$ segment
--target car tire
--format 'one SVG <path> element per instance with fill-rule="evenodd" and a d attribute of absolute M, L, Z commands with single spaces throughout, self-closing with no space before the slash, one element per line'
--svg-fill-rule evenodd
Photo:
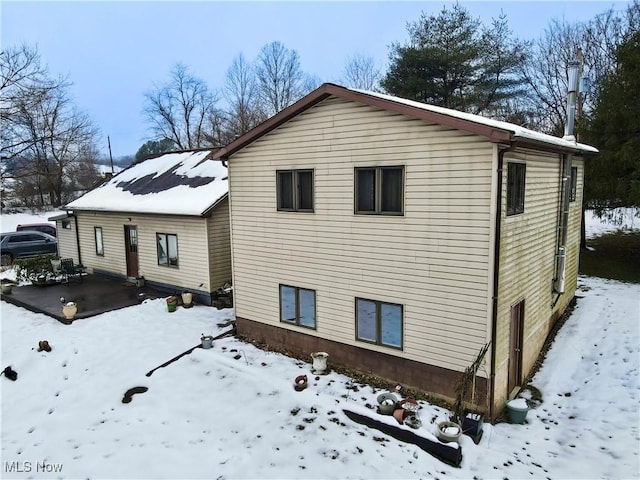
<path fill-rule="evenodd" d="M 11 254 L 2 254 L 0 257 L 0 265 L 3 266 L 8 266 L 12 264 L 13 262 L 13 258 Z"/>

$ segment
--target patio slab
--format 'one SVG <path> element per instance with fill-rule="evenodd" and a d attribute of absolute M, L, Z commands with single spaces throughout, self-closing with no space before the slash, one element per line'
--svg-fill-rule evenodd
<path fill-rule="evenodd" d="M 77 303 L 78 311 L 74 320 L 85 318 L 130 306 L 136 305 L 146 298 L 152 299 L 167 296 L 167 294 L 154 289 L 148 286 L 138 287 L 121 279 L 112 278 L 94 274 L 84 275 L 82 283 L 76 282 L 43 286 L 28 285 L 13 287 L 11 294 L 2 294 L 2 300 L 38 313 L 43 313 L 67 324 L 71 322 L 65 318 L 62 312 L 62 297 L 67 302 L 72 301 Z"/>

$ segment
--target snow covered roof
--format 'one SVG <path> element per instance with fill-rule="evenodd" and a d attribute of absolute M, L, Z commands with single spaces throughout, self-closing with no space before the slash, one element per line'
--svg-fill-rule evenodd
<path fill-rule="evenodd" d="M 598 153 L 597 149 L 591 146 L 579 143 L 528 129 L 512 123 L 496 120 L 478 115 L 441 107 L 370 91 L 351 89 L 353 91 L 421 109 L 488 126 L 503 130 L 512 132 L 515 139 L 519 138 L 561 147 L 571 149 L 581 150 L 583 152 Z"/>
<path fill-rule="evenodd" d="M 346 88 L 335 84 L 325 83 L 312 92 L 215 153 L 215 158 L 228 158 L 239 150 L 313 106 L 330 97 L 336 97 L 358 102 L 423 120 L 480 135 L 492 142 L 510 147 L 514 146 L 563 153 L 573 153 L 581 155 L 598 153 L 597 149 L 591 146 L 541 133 L 513 124 L 476 115 L 374 92 Z"/>
<path fill-rule="evenodd" d="M 215 150 L 199 150 L 167 153 L 138 162 L 123 170 L 108 181 L 68 204 L 66 209 L 117 212 L 186 215 L 204 215 L 228 194 L 228 172 L 226 167 L 221 161 L 210 159 Z"/>

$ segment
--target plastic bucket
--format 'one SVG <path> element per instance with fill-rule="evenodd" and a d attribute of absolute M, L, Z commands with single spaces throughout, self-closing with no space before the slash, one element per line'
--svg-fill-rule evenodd
<path fill-rule="evenodd" d="M 506 405 L 509 423 L 516 424 L 522 424 L 525 422 L 526 418 L 529 408 L 511 404 L 508 401 Z"/>

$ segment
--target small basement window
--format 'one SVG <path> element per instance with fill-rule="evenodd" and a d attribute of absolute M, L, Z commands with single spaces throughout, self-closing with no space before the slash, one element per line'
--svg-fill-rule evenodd
<path fill-rule="evenodd" d="M 395 304 L 359 298 L 356 298 L 356 336 L 357 340 L 395 348 L 402 349 L 403 344 L 402 340 L 403 324 L 403 306 L 399 304 Z"/>
<path fill-rule="evenodd" d="M 280 318 L 281 322 L 288 323 L 304 327 L 315 329 L 316 325 L 316 304 L 315 291 L 308 289 L 284 285 L 280 285 Z"/>

